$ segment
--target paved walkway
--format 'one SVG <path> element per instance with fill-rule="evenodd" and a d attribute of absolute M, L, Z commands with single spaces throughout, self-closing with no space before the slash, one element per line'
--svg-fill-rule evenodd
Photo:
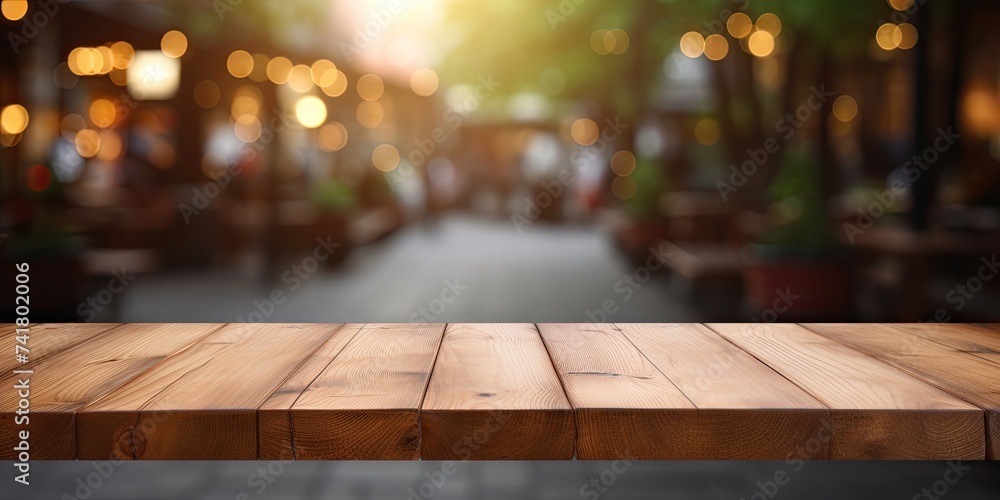
<path fill-rule="evenodd" d="M 234 271 L 166 273 L 137 277 L 121 297 L 119 320 L 130 322 L 203 322 L 259 321 L 278 322 L 566 322 L 602 320 L 601 315 L 588 316 L 587 311 L 597 311 L 609 299 L 617 309 L 606 321 L 696 321 L 703 319 L 670 287 L 665 270 L 658 270 L 644 283 L 624 281 L 626 276 L 637 272 L 637 268 L 619 253 L 610 236 L 593 227 L 532 224 L 519 233 L 510 221 L 451 215 L 432 225 L 411 225 L 381 242 L 355 250 L 347 262 L 332 272 L 316 271 L 304 279 L 295 277 L 292 261 L 278 272 L 272 288 L 264 286 L 258 276 Z M 278 291 L 285 300 L 272 306 L 269 297 Z M 644 269 L 636 277 L 645 278 Z"/>
<path fill-rule="evenodd" d="M 604 462 L 582 461 L 546 462 L 252 462 L 217 462 L 205 463 L 176 461 L 119 463 L 78 461 L 31 463 L 31 487 L 16 485 L 0 488 L 0 499 L 67 498 L 96 500 L 169 499 L 313 499 L 404 500 L 513 499 L 536 500 L 584 498 L 589 499 L 708 499 L 729 500 L 750 499 L 832 499 L 945 498 L 949 500 L 994 498 L 998 487 L 998 462 L 787 462 Z"/>

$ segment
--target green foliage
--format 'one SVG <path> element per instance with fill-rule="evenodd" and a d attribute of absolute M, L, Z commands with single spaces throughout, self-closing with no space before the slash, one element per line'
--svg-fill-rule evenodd
<path fill-rule="evenodd" d="M 311 200 L 320 208 L 329 212 L 340 213 L 348 212 L 358 204 L 358 199 L 355 193 L 355 190 L 336 180 L 328 180 L 313 186 L 311 196 Z"/>
<path fill-rule="evenodd" d="M 666 178 L 660 163 L 650 159 L 641 157 L 637 159 L 635 170 L 631 175 L 632 180 L 636 183 L 636 191 L 633 197 L 627 200 L 624 205 L 629 212 L 638 217 L 648 217 L 659 213 L 659 200 L 666 187 Z"/>
<path fill-rule="evenodd" d="M 474 82 L 478 76 L 492 74 L 505 84 L 500 90 L 501 95 L 538 89 L 538 74 L 548 68 L 557 68 L 565 74 L 567 84 L 561 96 L 568 99 L 593 99 L 619 115 L 628 116 L 641 91 L 654 82 L 665 58 L 677 48 L 681 36 L 689 30 L 708 34 L 724 30 L 725 22 L 732 13 L 745 12 L 753 19 L 766 12 L 776 13 L 784 24 L 780 38 L 786 48 L 807 39 L 811 49 L 828 48 L 836 58 L 863 57 L 881 19 L 889 20 L 892 10 L 884 1 L 854 0 L 652 0 L 621 2 L 606 0 L 512 0 L 505 2 L 484 2 L 472 0 L 451 0 L 445 3 L 446 13 L 439 35 L 446 52 L 441 76 L 452 82 Z M 623 55 L 598 55 L 591 49 L 590 38 L 595 29 L 623 28 L 630 36 L 630 49 Z M 727 35 L 733 51 L 737 42 Z"/>
<path fill-rule="evenodd" d="M 836 243 L 832 233 L 826 197 L 822 194 L 820 165 L 811 150 L 805 146 L 792 147 L 786 154 L 782 165 L 770 187 L 769 193 L 773 201 L 770 207 L 774 227 L 762 236 L 759 242 L 766 245 L 811 249 L 827 247 Z"/>

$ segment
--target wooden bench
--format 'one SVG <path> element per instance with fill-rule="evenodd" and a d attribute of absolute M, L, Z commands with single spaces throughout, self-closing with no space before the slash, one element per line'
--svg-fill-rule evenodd
<path fill-rule="evenodd" d="M 861 324 L 315 324 L 56 324 L 31 326 L 30 362 L 22 365 L 4 357 L 0 399 L 0 460 L 14 460 L 18 395 L 12 386 L 29 377 L 31 459 L 454 459 L 904 459 L 1000 459 L 1000 333 L 995 325 Z M 14 343 L 14 326 L 6 325 L 3 337 Z M 11 370 L 32 370 L 28 376 Z"/>

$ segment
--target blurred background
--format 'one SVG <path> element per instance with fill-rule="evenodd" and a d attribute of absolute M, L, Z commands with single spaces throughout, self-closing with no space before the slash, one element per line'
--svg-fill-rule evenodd
<path fill-rule="evenodd" d="M 2 0 L 0 178 L 3 273 L 12 284 L 13 262 L 31 262 L 33 321 L 919 321 L 999 321 L 996 250 L 1000 247 L 1000 36 L 1000 5 L 988 0 L 814 0 L 476 1 L 192 0 Z"/>

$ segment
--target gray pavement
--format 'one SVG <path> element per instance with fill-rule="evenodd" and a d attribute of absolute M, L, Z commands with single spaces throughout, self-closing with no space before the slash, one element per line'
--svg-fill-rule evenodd
<path fill-rule="evenodd" d="M 119 321 L 137 322 L 230 322 L 248 318 L 256 310 L 270 311 L 267 322 L 561 322 L 594 321 L 585 312 L 598 310 L 606 300 L 613 300 L 618 309 L 607 321 L 695 321 L 702 319 L 671 285 L 666 270 L 655 270 L 647 282 L 618 283 L 638 270 L 615 247 L 611 236 L 594 227 L 549 225 L 536 222 L 518 233 L 510 220 L 450 215 L 436 223 L 411 225 L 382 241 L 354 250 L 346 263 L 329 272 L 321 270 L 309 274 L 296 289 L 293 265 L 302 263 L 293 258 L 279 268 L 268 285 L 257 274 L 229 268 L 215 271 L 173 272 L 138 276 L 118 300 Z M 280 290 L 287 300 L 271 309 L 266 302 L 273 291 Z M 309 257 L 306 249 L 300 258 Z"/>

